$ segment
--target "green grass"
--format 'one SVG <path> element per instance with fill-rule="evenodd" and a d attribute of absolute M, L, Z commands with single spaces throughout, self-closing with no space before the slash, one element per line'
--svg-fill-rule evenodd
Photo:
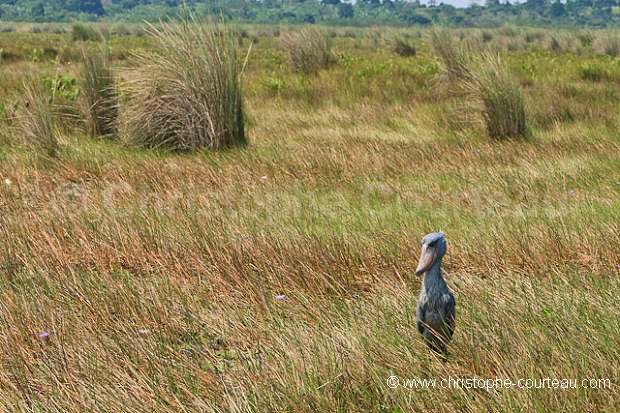
<path fill-rule="evenodd" d="M 466 97 L 437 89 L 433 82 L 441 73 L 441 58 L 432 53 L 425 36 L 410 38 L 418 53 L 411 58 L 397 56 L 377 33 L 367 30 L 332 38 L 338 63 L 312 77 L 294 73 L 272 28 L 248 27 L 249 36 L 259 35 L 242 79 L 247 117 L 248 147 L 214 151 L 177 152 L 130 147 L 112 140 L 92 140 L 83 132 L 59 134 L 55 158 L 36 147 L 25 146 L 10 117 L 1 119 L 0 160 L 0 403 L 8 411 L 434 411 L 618 411 L 620 287 L 616 265 L 620 265 L 620 171 L 617 109 L 620 99 L 616 62 L 587 48 L 581 55 L 537 49 L 499 51 L 503 61 L 521 83 L 531 135 L 527 140 L 490 140 L 478 112 L 462 123 L 460 116 Z M 440 229 L 446 233 L 449 249 L 444 261 L 445 276 L 457 300 L 457 327 L 446 364 L 430 359 L 414 323 L 421 280 L 414 275 L 423 234 Z M 391 374 L 404 379 L 490 378 L 521 379 L 610 379 L 611 388 L 545 389 L 390 389 L 386 381 Z M 72 73 L 74 65 L 18 60 L 0 65 L 4 107 L 23 101 L 22 74 L 25 68 L 46 77 Z M 129 62 L 121 57 L 135 48 L 162 53 L 151 37 L 110 36 L 112 64 L 124 78 Z M 583 66 L 596 64 L 609 73 L 598 80 L 583 76 Z M 525 42 L 526 29 L 509 28 Z M 498 29 L 487 43 L 499 42 L 503 35 Z M 36 34 L 42 43 L 57 35 Z"/>
<path fill-rule="evenodd" d="M 441 58 L 444 64 L 443 70 L 446 77 L 449 81 L 454 81 L 466 79 L 470 76 L 470 57 L 467 46 L 461 42 L 461 40 L 455 37 L 454 32 L 446 28 L 437 26 L 431 29 L 428 36 L 430 45 L 435 54 Z"/>
<path fill-rule="evenodd" d="M 43 148 L 51 156 L 55 156 L 58 145 L 57 133 L 55 125 L 52 103 L 53 97 L 49 96 L 42 83 L 35 79 L 31 79 L 23 82 L 24 100 L 16 114 L 17 117 L 16 122 L 19 133 L 25 143 L 32 144 Z M 56 91 L 55 82 L 52 82 L 53 86 L 52 95 Z"/>
<path fill-rule="evenodd" d="M 291 67 L 295 72 L 302 73 L 306 75 L 316 74 L 319 70 L 328 68 L 335 63 L 336 59 L 332 52 L 332 42 L 328 32 L 324 29 L 311 26 L 301 28 L 286 32 L 281 35 L 282 47 L 288 54 Z"/>
<path fill-rule="evenodd" d="M 523 137 L 527 134 L 527 127 L 522 86 L 503 63 L 497 54 L 487 53 L 481 56 L 478 62 L 478 66 L 465 80 L 465 87 L 469 92 L 472 98 L 479 101 L 480 107 L 489 136 L 493 138 L 504 139 L 508 138 Z"/>
<path fill-rule="evenodd" d="M 80 48 L 82 56 L 83 72 L 81 76 L 81 89 L 88 120 L 90 132 L 93 137 L 112 136 L 117 130 L 118 100 L 118 94 L 115 88 L 115 83 L 114 74 L 110 66 L 110 55 L 107 41 L 101 47 L 89 46 L 83 43 Z"/>
<path fill-rule="evenodd" d="M 81 41 L 85 42 L 87 41 L 100 42 L 104 40 L 104 37 L 101 31 L 98 27 L 94 25 L 90 25 L 82 23 L 75 23 L 72 28 L 72 36 L 74 41 Z"/>

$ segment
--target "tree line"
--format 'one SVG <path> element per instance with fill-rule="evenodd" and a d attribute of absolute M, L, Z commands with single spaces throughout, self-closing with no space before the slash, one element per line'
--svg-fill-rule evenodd
<path fill-rule="evenodd" d="M 489 0 L 483 5 L 473 4 L 465 8 L 456 8 L 436 0 L 429 0 L 427 5 L 417 1 L 387 0 L 359 0 L 354 4 L 337 0 L 185 0 L 0 0 L 0 21 L 58 22 L 79 21 L 155 21 L 177 15 L 183 7 L 188 7 L 200 14 L 212 13 L 231 21 L 262 24 L 322 24 L 338 26 L 364 26 L 387 25 L 401 27 L 441 24 L 452 27 L 496 27 L 508 23 L 517 25 L 579 27 L 603 27 L 617 25 L 620 21 L 620 5 L 617 0 L 528 0 L 524 2 Z"/>

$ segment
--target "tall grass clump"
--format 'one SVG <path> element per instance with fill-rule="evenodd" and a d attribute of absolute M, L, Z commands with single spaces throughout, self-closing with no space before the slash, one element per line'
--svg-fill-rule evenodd
<path fill-rule="evenodd" d="M 411 57 L 416 55 L 417 51 L 413 42 L 413 41 L 402 34 L 398 34 L 394 33 L 390 42 L 392 51 L 400 56 L 405 57 Z"/>
<path fill-rule="evenodd" d="M 611 31 L 606 34 L 602 34 L 595 39 L 593 47 L 596 53 L 608 55 L 614 57 L 620 56 L 620 34 L 616 31 Z"/>
<path fill-rule="evenodd" d="M 429 33 L 429 41 L 433 52 L 439 56 L 443 60 L 444 64 L 443 70 L 446 77 L 451 81 L 463 80 L 470 76 L 470 60 L 469 53 L 465 45 L 459 40 L 453 37 L 452 33 L 449 29 L 442 27 L 433 27 Z"/>
<path fill-rule="evenodd" d="M 591 46 L 595 39 L 594 33 L 591 30 L 587 29 L 580 31 L 577 36 L 581 43 L 583 47 L 586 47 Z"/>
<path fill-rule="evenodd" d="M 17 110 L 17 126 L 21 133 L 28 141 L 45 149 L 50 156 L 55 156 L 58 146 L 58 142 L 55 133 L 54 117 L 52 104 L 42 84 L 35 80 L 32 80 L 23 82 L 25 103 Z"/>
<path fill-rule="evenodd" d="M 85 103 L 88 122 L 91 133 L 93 137 L 99 137 L 114 134 L 116 131 L 117 107 L 117 93 L 115 88 L 114 75 L 110 66 L 110 59 L 109 50 L 105 41 L 101 47 L 89 47 L 83 43 L 81 46 L 81 52 L 83 60 L 83 75 L 81 78 L 80 85 L 82 92 L 82 97 Z"/>
<path fill-rule="evenodd" d="M 571 33 L 564 32 L 560 33 L 556 32 L 551 32 L 548 37 L 546 45 L 547 49 L 554 52 L 569 53 L 573 53 L 577 54 L 581 53 L 581 47 L 577 41 L 578 39 Z"/>
<path fill-rule="evenodd" d="M 97 26 L 80 23 L 75 23 L 72 28 L 72 36 L 73 40 L 78 41 L 92 41 L 96 42 L 103 41 L 104 37 L 102 33 Z"/>
<path fill-rule="evenodd" d="M 293 71 L 308 75 L 317 73 L 320 69 L 326 69 L 336 62 L 335 56 L 332 52 L 332 46 L 331 39 L 328 32 L 323 29 L 315 27 L 305 27 L 301 30 L 282 33 L 281 38 L 282 45 L 288 54 Z"/>
<path fill-rule="evenodd" d="M 160 53 L 141 52 L 134 55 L 137 65 L 124 85 L 127 97 L 121 121 L 128 143 L 150 147 L 166 146 L 175 149 L 219 148 L 245 144 L 244 113 L 241 91 L 240 76 L 243 68 L 238 61 L 236 37 L 229 27 L 222 24 L 202 24 L 191 14 L 181 20 L 162 24 L 160 29 L 151 25 L 148 30 L 159 44 Z"/>
<path fill-rule="evenodd" d="M 464 83 L 465 89 L 474 97 L 474 101 L 478 103 L 484 119 L 488 133 L 491 137 L 501 139 L 522 136 L 526 135 L 526 121 L 523 92 L 522 88 L 518 81 L 508 70 L 501 61 L 498 54 L 486 53 L 479 58 L 477 71 L 471 73 Z"/>

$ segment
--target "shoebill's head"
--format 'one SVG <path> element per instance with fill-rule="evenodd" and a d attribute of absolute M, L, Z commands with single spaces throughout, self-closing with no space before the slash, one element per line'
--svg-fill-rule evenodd
<path fill-rule="evenodd" d="M 442 258 L 446 252 L 447 246 L 443 232 L 436 232 L 426 235 L 422 240 L 422 252 L 420 258 L 419 264 L 416 270 L 416 275 L 420 276 L 435 265 L 440 265 Z"/>

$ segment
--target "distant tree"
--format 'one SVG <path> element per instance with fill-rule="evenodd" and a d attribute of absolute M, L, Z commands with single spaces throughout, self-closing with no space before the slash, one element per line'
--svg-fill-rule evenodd
<path fill-rule="evenodd" d="M 457 10 L 454 6 L 442 3 L 437 7 L 437 11 L 438 9 L 441 15 L 437 17 L 441 17 L 442 22 L 447 22 L 451 24 L 455 22 L 457 18 Z"/>
<path fill-rule="evenodd" d="M 565 10 L 570 17 L 572 21 L 581 24 L 585 23 L 589 19 L 585 17 L 590 15 L 592 4 L 592 0 L 567 0 L 565 6 Z"/>
<path fill-rule="evenodd" d="M 588 8 L 593 6 L 593 4 L 591 0 L 575 0 L 571 3 L 574 3 L 576 7 L 581 8 Z"/>
<path fill-rule="evenodd" d="M 102 15 L 106 13 L 102 5 L 101 0 L 69 0 L 67 6 L 67 10 L 83 13 L 93 14 L 98 15 Z"/>
<path fill-rule="evenodd" d="M 353 18 L 354 16 L 354 9 L 352 5 L 348 3 L 342 3 L 338 4 L 337 9 L 338 17 L 342 19 L 347 18 Z"/>
<path fill-rule="evenodd" d="M 293 21 L 296 19 L 297 15 L 295 13 L 288 11 L 284 11 L 286 12 L 278 13 L 278 20 L 288 20 L 286 19 Z"/>
<path fill-rule="evenodd" d="M 255 18 L 257 14 L 257 12 L 256 8 L 251 6 L 247 4 L 243 4 L 241 8 L 238 11 L 238 15 L 243 19 L 247 21 Z"/>
<path fill-rule="evenodd" d="M 611 19 L 612 15 L 612 8 L 618 4 L 616 0 L 594 0 L 593 5 L 594 9 L 596 10 L 596 14 L 600 17 L 604 19 Z"/>
<path fill-rule="evenodd" d="M 486 10 L 490 11 L 493 15 L 497 15 L 497 14 L 502 12 L 504 7 L 500 2 L 499 0 L 486 0 L 485 5 Z"/>
<path fill-rule="evenodd" d="M 325 5 L 336 5 L 340 4 L 340 0 L 322 0 L 321 3 Z"/>
<path fill-rule="evenodd" d="M 316 19 L 314 15 L 310 14 L 308 14 L 302 18 L 302 23 L 312 24 L 314 24 L 316 23 Z"/>
<path fill-rule="evenodd" d="M 608 9 L 606 8 L 612 9 L 610 8 L 617 5 L 617 0 L 594 0 L 593 5 L 595 8 L 600 9 Z"/>
<path fill-rule="evenodd" d="M 524 6 L 527 10 L 531 12 L 536 13 L 542 16 L 546 14 L 548 5 L 549 5 L 548 0 L 527 0 Z"/>
<path fill-rule="evenodd" d="M 411 9 L 404 9 L 399 16 L 400 19 L 405 21 L 408 25 L 419 25 L 426 26 L 431 24 L 432 20 L 427 17 L 422 15 Z"/>
<path fill-rule="evenodd" d="M 566 12 L 564 4 L 559 0 L 557 0 L 552 3 L 551 10 L 551 16 L 554 18 L 558 18 L 563 16 L 567 13 Z"/>
<path fill-rule="evenodd" d="M 41 2 L 35 2 L 31 4 L 30 5 L 30 11 L 32 16 L 40 18 L 44 16 L 45 12 L 44 4 Z M 40 21 L 42 20 L 36 19 L 34 19 Z"/>
<path fill-rule="evenodd" d="M 383 0 L 382 6 L 383 4 L 384 8 L 390 11 L 393 11 L 395 8 L 394 1 L 388 0 Z"/>

